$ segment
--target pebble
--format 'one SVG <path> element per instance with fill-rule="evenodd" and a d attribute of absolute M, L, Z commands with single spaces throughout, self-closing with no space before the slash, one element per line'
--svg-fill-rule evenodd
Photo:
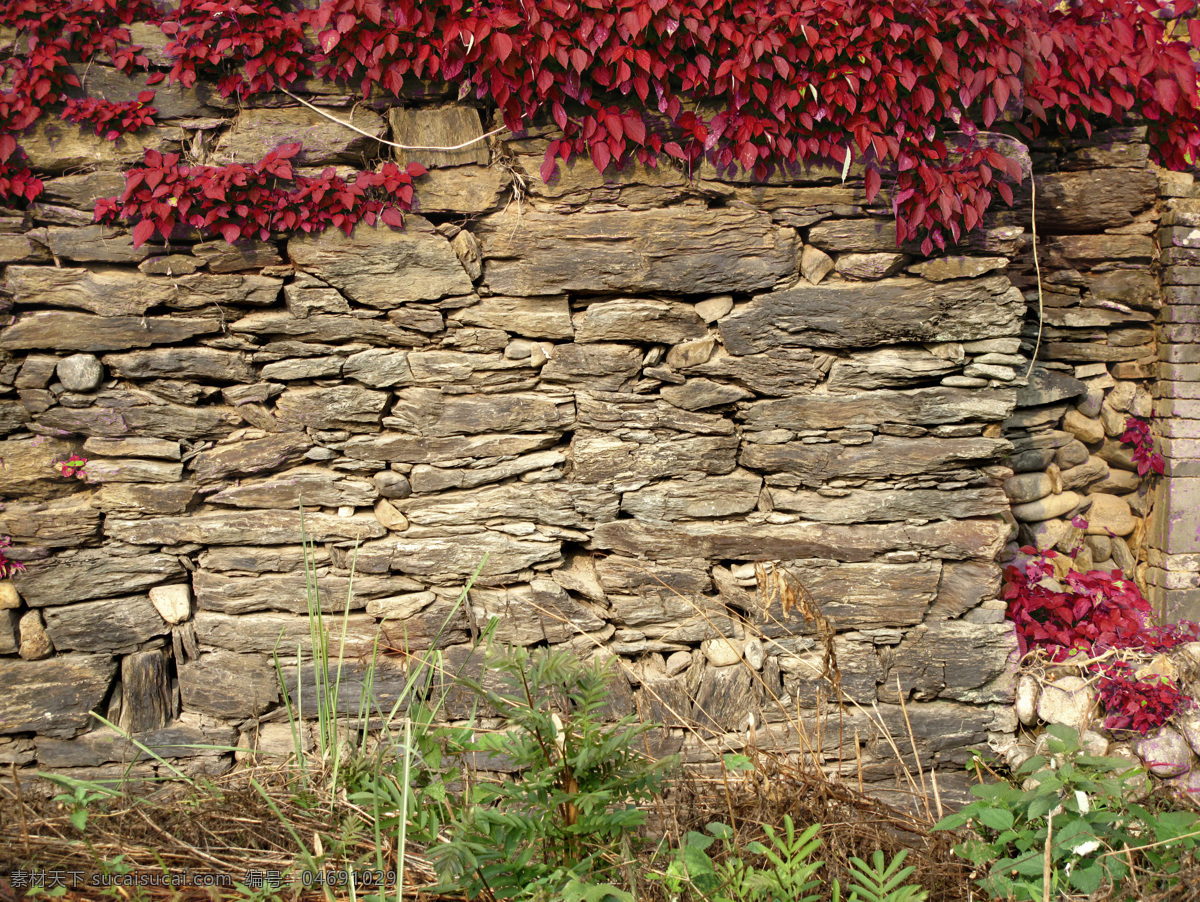
<path fill-rule="evenodd" d="M 754 670 L 761 670 L 765 660 L 765 654 L 762 642 L 758 639 L 752 639 L 746 642 L 743 652 L 746 661 Z"/>
<path fill-rule="evenodd" d="M 1073 440 L 1055 451 L 1055 461 L 1063 470 L 1086 463 L 1090 456 L 1089 451 L 1083 443 L 1077 440 Z"/>
<path fill-rule="evenodd" d="M 1184 736 L 1170 727 L 1163 727 L 1156 732 L 1136 740 L 1134 746 L 1136 753 L 1142 760 L 1150 773 L 1159 777 L 1175 777 L 1188 772 L 1191 768 L 1193 755 L 1192 750 Z"/>
<path fill-rule="evenodd" d="M 1041 499 L 1027 503 L 1017 505 L 1012 508 L 1012 514 L 1019 520 L 1030 522 L 1039 522 L 1063 516 L 1076 508 L 1084 498 L 1071 490 L 1057 495 L 1049 495 Z"/>
<path fill-rule="evenodd" d="M 26 660 L 39 660 L 50 656 L 54 651 L 53 645 L 44 628 L 44 624 L 40 610 L 35 609 L 26 612 L 20 619 L 18 628 L 20 637 L 19 653 L 20 657 Z"/>
<path fill-rule="evenodd" d="M 673 653 L 666 659 L 665 666 L 666 673 L 670 676 L 674 676 L 679 674 L 688 669 L 692 662 L 692 652 L 678 651 Z"/>
<path fill-rule="evenodd" d="M 1073 435 L 1080 441 L 1086 444 L 1093 444 L 1103 441 L 1105 434 L 1104 425 L 1100 420 L 1084 416 L 1077 410 L 1069 410 L 1063 419 L 1063 429 Z"/>
<path fill-rule="evenodd" d="M 56 369 L 57 378 L 67 390 L 75 392 L 91 392 L 100 386 L 104 376 L 104 366 L 95 355 L 83 353 L 69 356 L 58 362 Z"/>
<path fill-rule="evenodd" d="M 731 295 L 722 295 L 701 301 L 695 305 L 695 312 L 707 323 L 713 323 L 725 316 L 733 310 L 733 299 Z"/>
<path fill-rule="evenodd" d="M 1013 504 L 1024 504 L 1040 500 L 1051 494 L 1053 489 L 1051 478 L 1046 473 L 1030 472 L 1016 475 L 1004 481 L 1003 487 L 1005 492 Z"/>
<path fill-rule="evenodd" d="M 149 599 L 162 618 L 169 623 L 178 624 L 187 620 L 191 615 L 191 605 L 192 595 L 190 586 L 185 583 L 163 586 L 156 586 L 149 589 Z"/>
<path fill-rule="evenodd" d="M 1126 536 L 1132 533 L 1136 525 L 1129 503 L 1116 495 L 1104 494 L 1095 494 L 1090 496 L 1092 504 L 1087 516 L 1088 522 L 1087 535 Z"/>
<path fill-rule="evenodd" d="M 739 663 L 742 657 L 742 644 L 737 640 L 722 638 L 702 641 L 701 649 L 709 663 L 714 666 L 728 666 Z"/>
<path fill-rule="evenodd" d="M 1029 674 L 1022 674 L 1018 677 L 1015 689 L 1015 699 L 1014 706 L 1018 719 L 1027 726 L 1033 726 L 1037 721 L 1037 712 L 1041 691 L 1039 682 L 1035 677 Z"/>
<path fill-rule="evenodd" d="M 1081 677 L 1067 676 L 1043 687 L 1037 707 L 1038 717 L 1048 723 L 1063 724 L 1079 730 L 1087 719 L 1094 703 L 1093 692 Z"/>

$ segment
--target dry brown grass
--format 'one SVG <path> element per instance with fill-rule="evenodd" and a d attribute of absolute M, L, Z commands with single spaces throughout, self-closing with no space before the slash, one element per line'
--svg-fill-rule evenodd
<path fill-rule="evenodd" d="M 101 863 L 118 858 L 140 873 L 225 872 L 239 881 L 248 869 L 298 873 L 304 866 L 306 854 L 297 847 L 298 836 L 311 853 L 314 835 L 324 836 L 327 855 L 340 824 L 360 813 L 337 796 L 318 796 L 296 768 L 257 766 L 237 769 L 201 785 L 172 784 L 147 792 L 146 784 L 132 787 L 129 795 L 90 806 L 86 830 L 82 834 L 71 825 L 69 806 L 25 789 L 18 798 L 11 783 L 0 790 L 0 875 L 33 868 L 98 873 Z M 931 902 L 964 902 L 972 897 L 968 870 L 950 854 L 951 837 L 929 831 L 929 820 L 886 805 L 788 757 L 753 753 L 754 770 L 709 778 L 681 773 L 655 813 L 670 845 L 689 830 L 703 830 L 710 821 L 734 822 L 739 846 L 763 836 L 763 824 L 781 827 L 785 813 L 798 825 L 823 824 L 821 858 L 826 861 L 826 878 L 844 878 L 849 856 L 867 858 L 877 848 L 890 856 L 905 848 L 917 880 L 929 890 Z M 154 888 L 120 893 L 117 898 L 137 899 L 208 900 L 236 898 L 234 889 Z M 333 870 L 375 859 L 368 831 L 346 837 L 338 855 L 325 858 L 324 867 Z M 416 849 L 407 853 L 405 899 L 436 899 L 420 889 L 434 885 L 434 874 Z M 281 890 L 282 899 L 325 899 L 319 888 Z M 654 883 L 641 885 L 641 898 L 655 900 L 659 891 Z M 0 900 L 16 898 L 0 876 Z M 96 890 L 73 892 L 67 898 L 99 898 Z M 395 849 L 389 845 L 384 860 L 395 865 Z M 265 789 L 270 802 L 251 784 L 252 779 Z M 638 864 L 643 873 L 653 867 L 648 860 Z"/>

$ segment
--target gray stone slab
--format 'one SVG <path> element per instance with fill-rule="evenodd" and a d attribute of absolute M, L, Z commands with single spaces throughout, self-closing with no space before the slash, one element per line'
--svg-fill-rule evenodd
<path fill-rule="evenodd" d="M 738 459 L 742 466 L 763 471 L 794 473 L 815 489 L 833 478 L 863 478 L 874 479 L 936 472 L 968 466 L 979 466 L 997 460 L 1011 449 L 1006 440 L 977 437 L 931 440 L 927 438 L 911 439 L 884 435 L 864 445 L 845 445 L 834 443 L 769 445 L 746 443 Z"/>
<path fill-rule="evenodd" d="M 690 294 L 767 289 L 796 271 L 795 232 L 775 226 L 766 214 L 741 209 L 706 209 L 686 205 L 657 210 L 577 213 L 569 216 L 514 210 L 484 218 L 475 231 L 484 248 L 484 280 L 494 294 L 523 296 L 556 294 L 565 291 L 667 291 Z"/>
<path fill-rule="evenodd" d="M 906 342 L 975 340 L 1017 334 L 1026 301 L 1003 275 L 934 285 L 922 279 L 893 278 L 867 284 L 827 282 L 817 286 L 801 282 L 794 287 L 760 295 L 736 309 L 718 325 L 722 339 L 730 354 L 745 355 L 781 347 L 861 348 Z"/>
<path fill-rule="evenodd" d="M 169 633 L 169 627 L 145 595 L 129 596 L 46 608 L 44 614 L 46 631 L 57 650 L 127 654 L 137 650 L 140 645 L 153 637 Z"/>
<path fill-rule="evenodd" d="M 176 581 L 186 573 L 177 556 L 109 543 L 105 547 L 64 551 L 47 559 L 28 562 L 26 571 L 13 575 L 13 581 L 21 595 L 31 607 L 58 606 L 80 601 L 118 596 L 163 583 Z"/>
<path fill-rule="evenodd" d="M 407 301 L 438 299 L 469 294 L 473 291 L 473 285 L 448 240 L 421 216 L 407 215 L 402 232 L 381 223 L 371 227 L 361 222 L 349 237 L 336 228 L 316 235 L 294 238 L 288 244 L 288 254 L 297 267 L 318 277 L 338 290 L 354 303 L 380 309 L 392 309 Z"/>
<path fill-rule="evenodd" d="M 108 519 L 105 524 L 105 533 L 118 540 L 136 545 L 207 544 L 285 544 L 301 542 L 303 536 L 315 542 L 335 540 L 359 540 L 382 537 L 386 531 L 371 514 L 343 517 L 320 513 L 312 513 L 302 516 L 299 511 L 202 511 L 185 517 L 168 517 L 141 519 Z"/>
<path fill-rule="evenodd" d="M 9 658 L 0 658 L 0 684 L 6 688 L 0 695 L 0 734 L 35 732 L 49 736 L 69 736 L 89 725 L 91 711 L 99 706 L 107 695 L 117 668 L 116 662 L 108 655 L 62 655 L 40 661 L 27 661 Z"/>

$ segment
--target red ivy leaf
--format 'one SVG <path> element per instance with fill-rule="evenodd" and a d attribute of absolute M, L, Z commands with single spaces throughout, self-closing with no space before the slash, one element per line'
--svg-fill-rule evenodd
<path fill-rule="evenodd" d="M 1180 97 L 1179 84 L 1171 78 L 1160 78 L 1154 83 L 1155 95 L 1162 107 L 1169 113 L 1174 112 Z"/>
<path fill-rule="evenodd" d="M 498 58 L 502 61 L 507 59 L 511 54 L 513 50 L 513 41 L 505 32 L 493 32 L 492 39 L 492 45 Z"/>
<path fill-rule="evenodd" d="M 607 167 L 611 159 L 611 154 L 607 142 L 599 141 L 592 145 L 591 149 L 592 159 L 595 166 L 598 171 L 603 172 Z"/>
<path fill-rule="evenodd" d="M 155 227 L 153 222 L 148 220 L 143 220 L 133 227 L 132 234 L 133 243 L 135 248 L 139 247 L 152 237 L 155 232 Z"/>
<path fill-rule="evenodd" d="M 872 202 L 879 191 L 881 186 L 881 177 L 878 171 L 874 169 L 868 169 L 866 173 L 865 184 L 866 198 L 868 203 Z"/>

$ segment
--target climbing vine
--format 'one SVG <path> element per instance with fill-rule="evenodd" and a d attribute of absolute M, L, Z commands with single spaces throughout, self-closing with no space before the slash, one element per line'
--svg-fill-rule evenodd
<path fill-rule="evenodd" d="M 1195 0 L 1079 0 L 1055 5 L 1039 0 L 710 0 L 396 0 L 326 0 L 314 9 L 295 9 L 285 1 L 183 0 L 163 15 L 144 0 L 15 0 L 0 15 L 0 23 L 18 30 L 18 52 L 3 61 L 0 132 L 15 138 L 79 84 L 71 64 L 102 55 L 123 71 L 149 68 L 144 55 L 128 42 L 130 21 L 156 22 L 169 39 L 170 66 L 151 77 L 186 84 L 212 77 L 227 96 L 249 97 L 316 76 L 337 80 L 363 95 L 397 96 L 416 81 L 449 83 L 495 107 L 514 132 L 544 114 L 562 129 L 548 148 L 541 176 L 552 179 L 558 163 L 586 154 L 600 170 L 670 157 L 695 170 L 703 161 L 722 172 L 740 168 L 760 181 L 783 169 L 830 161 L 863 178 L 869 203 L 883 195 L 896 214 L 899 241 L 919 239 L 926 254 L 978 227 L 997 196 L 1011 205 L 1022 165 L 980 135 L 983 129 L 1029 138 L 1045 133 L 1085 135 L 1135 114 L 1148 122 L 1159 163 L 1178 170 L 1195 157 L 1200 143 L 1200 101 L 1190 49 L 1200 43 L 1199 23 L 1187 20 L 1187 40 L 1173 40 L 1167 30 L 1191 14 Z M 0 186 L 10 199 L 36 197 L 36 181 L 9 146 L 0 142 Z M 297 227 L 335 224 L 333 215 Z M 137 216 L 140 210 L 125 204 L 120 215 Z M 189 172 L 188 177 L 213 179 L 213 172 Z"/>
<path fill-rule="evenodd" d="M 152 122 L 157 111 L 150 103 L 156 92 L 147 90 L 140 93 L 136 101 L 118 103 L 96 98 L 69 98 L 65 103 L 62 115 L 64 120 L 92 125 L 96 134 L 101 135 L 108 140 L 114 140 L 123 135 L 135 131 Z"/>
<path fill-rule="evenodd" d="M 231 243 L 244 239 L 267 239 L 272 232 L 314 232 L 333 226 L 349 234 L 360 219 L 372 226 L 377 219 L 395 228 L 403 225 L 401 210 L 409 210 L 413 196 L 412 180 L 427 172 L 421 164 L 411 163 L 404 169 L 389 161 L 377 172 L 359 172 L 351 181 L 338 176 L 331 167 L 313 178 L 295 174 L 290 161 L 301 149 L 300 143 L 283 145 L 252 166 L 233 164 L 222 167 L 181 165 L 179 155 L 145 151 L 143 162 L 126 173 L 126 190 L 116 199 L 103 199 L 95 205 L 97 222 L 136 221 L 131 237 L 137 247 L 156 234 L 167 240 L 177 226 L 189 226 L 204 233 L 219 234 Z"/>
<path fill-rule="evenodd" d="M 1152 471 L 1161 476 L 1165 471 L 1165 461 L 1161 454 L 1154 450 L 1150 422 L 1134 416 L 1128 416 L 1126 423 L 1126 429 L 1119 439 L 1123 443 L 1131 444 L 1134 448 L 1132 458 L 1139 476 L 1145 477 Z"/>

